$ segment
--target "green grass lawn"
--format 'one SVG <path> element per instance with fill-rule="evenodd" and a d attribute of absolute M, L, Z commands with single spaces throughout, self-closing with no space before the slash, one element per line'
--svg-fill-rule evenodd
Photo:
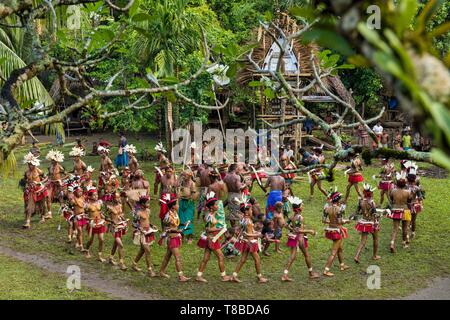
<path fill-rule="evenodd" d="M 56 274 L 47 272 L 21 261 L 0 254 L 0 299 L 5 300 L 9 299 L 22 300 L 34 299 L 43 300 L 58 300 L 103 299 L 109 299 L 108 295 L 96 292 L 83 286 L 80 290 L 69 291 L 66 287 L 66 278 Z"/>
<path fill-rule="evenodd" d="M 432 179 L 422 176 L 421 181 L 426 193 L 425 209 L 419 217 L 417 235 L 409 249 L 403 250 L 401 246 L 401 237 L 398 238 L 398 252 L 394 255 L 389 253 L 389 241 L 392 224 L 391 220 L 383 219 L 379 253 L 383 258 L 376 262 L 371 261 L 371 245 L 370 241 L 359 265 L 355 265 L 352 259 L 359 241 L 359 235 L 354 229 L 354 223 L 349 226 L 349 237 L 344 244 L 344 254 L 351 269 L 344 272 L 338 271 L 337 260 L 332 270 L 335 274 L 334 278 L 321 278 L 317 281 L 308 281 L 307 270 L 303 259 L 300 255 L 289 273 L 296 281 L 292 283 L 282 283 L 280 279 L 288 257 L 288 249 L 285 245 L 286 237 L 282 239 L 284 253 L 262 258 L 263 274 L 270 279 L 267 284 L 257 286 L 253 262 L 250 258 L 240 274 L 242 284 L 220 283 L 218 267 L 215 258 L 211 259 L 204 276 L 209 280 L 209 284 L 200 284 L 193 281 L 182 284 L 177 283 L 173 260 L 169 266 L 168 272 L 172 275 L 171 279 L 149 278 L 131 271 L 123 272 L 108 265 L 102 265 L 94 260 L 87 262 L 100 272 L 112 274 L 114 278 L 120 278 L 141 289 L 167 299 L 367 299 L 391 298 L 405 296 L 427 285 L 427 281 L 437 276 L 448 276 L 450 272 L 450 242 L 446 239 L 450 233 L 450 179 Z M 80 253 L 64 242 L 66 235 L 64 223 L 61 231 L 57 231 L 58 217 L 43 225 L 37 223 L 37 216 L 33 221 L 31 230 L 22 230 L 23 216 L 22 194 L 16 185 L 24 167 L 20 163 L 16 177 L 2 181 L 0 186 L 2 197 L 0 205 L 0 242 L 24 252 L 46 252 L 56 260 L 87 261 Z M 323 237 L 321 220 L 324 198 L 317 192 L 315 199 L 311 201 L 306 200 L 304 214 L 306 225 L 319 231 L 318 236 L 309 238 L 309 246 L 315 270 L 321 272 L 329 253 L 331 242 Z M 204 251 L 194 245 L 182 247 L 183 268 L 188 276 L 195 276 Z M 381 288 L 377 290 L 369 290 L 366 285 L 367 278 L 366 268 L 374 263 L 381 268 Z M 132 243 L 130 233 L 125 237 L 126 261 L 129 266 L 138 249 Z M 307 200 L 309 189 L 306 175 L 303 181 L 294 184 L 294 193 Z M 323 183 L 326 188 L 337 185 L 340 191 L 345 191 L 346 180 L 343 171 L 336 171 L 336 180 L 333 184 Z M 153 246 L 153 261 L 158 269 L 166 248 L 156 245 Z M 363 171 L 367 182 L 376 184 L 370 177 L 380 170 L 377 162 Z M 141 164 L 148 179 L 153 184 L 153 162 Z M 159 225 L 158 216 L 159 208 L 157 199 L 152 199 L 152 214 L 155 223 Z M 232 273 L 239 258 L 226 259 L 226 269 L 228 274 Z M 356 206 L 356 193 L 352 192 L 348 206 L 347 215 L 353 212 Z M 263 208 L 265 205 L 265 197 L 255 184 L 254 193 Z M 98 168 L 98 157 L 84 157 L 85 162 Z M 41 290 L 36 281 L 27 294 L 32 296 L 34 291 Z M 154 141 L 140 141 L 136 146 L 149 145 L 154 146 Z M 108 251 L 113 241 L 109 233 L 106 238 Z M 195 233 L 198 237 L 202 226 L 195 222 Z M 73 168 L 69 160 L 65 164 L 68 169 Z M 111 153 L 113 159 L 116 153 L 116 147 Z M 16 298 L 16 296 L 6 294 L 6 298 Z M 0 281 L 4 280 L 4 274 L 0 273 Z M 48 163 L 43 161 L 42 167 L 46 168 Z M 22 154 L 17 154 L 17 158 L 21 160 Z M 42 151 L 44 157 L 48 149 Z M 380 198 L 377 191 L 376 202 Z M 66 155 L 69 148 L 64 148 Z M 54 212 L 58 211 L 55 205 Z"/>

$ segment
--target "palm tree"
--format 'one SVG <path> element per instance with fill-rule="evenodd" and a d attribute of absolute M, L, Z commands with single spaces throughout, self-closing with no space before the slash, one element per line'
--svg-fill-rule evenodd
<path fill-rule="evenodd" d="M 159 76 L 170 76 L 176 74 L 177 60 L 181 54 L 186 54 L 198 49 L 201 43 L 201 28 L 204 23 L 199 15 L 194 14 L 188 6 L 188 0 L 145 0 L 141 6 L 141 17 L 143 21 L 137 22 L 135 28 L 137 32 L 133 47 L 135 53 L 139 56 L 146 67 L 148 66 L 158 72 Z"/>
<path fill-rule="evenodd" d="M 30 42 L 27 41 L 27 36 L 23 28 L 16 28 L 0 26 L 0 86 L 2 86 L 13 70 L 26 66 L 28 57 L 30 53 Z M 53 104 L 53 101 L 45 87 L 38 78 L 33 78 L 17 88 L 16 97 L 21 105 L 34 102 L 40 103 L 46 106 Z M 14 17 L 8 17 L 1 22 L 7 25 L 14 26 L 18 23 Z"/>

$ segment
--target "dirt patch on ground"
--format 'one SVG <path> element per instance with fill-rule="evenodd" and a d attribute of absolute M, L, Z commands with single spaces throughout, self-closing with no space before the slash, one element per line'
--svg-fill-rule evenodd
<path fill-rule="evenodd" d="M 136 290 L 124 282 L 112 279 L 105 279 L 98 274 L 94 272 L 87 271 L 88 267 L 74 261 L 67 261 L 60 263 L 55 262 L 43 256 L 18 252 L 8 247 L 0 246 L 0 253 L 4 255 L 9 256 L 21 261 L 32 264 L 49 272 L 62 274 L 68 277 L 67 270 L 68 266 L 73 265 L 78 265 L 81 270 L 81 285 L 83 285 L 93 289 L 110 295 L 112 299 L 133 300 L 150 300 L 161 299 L 161 297 Z"/>
<path fill-rule="evenodd" d="M 448 176 L 448 171 L 447 171 L 444 169 L 434 166 L 432 166 L 432 167 L 424 169 L 419 169 L 418 172 L 419 176 L 423 176 L 431 178 L 440 179 L 446 179 Z"/>
<path fill-rule="evenodd" d="M 404 298 L 404 299 L 409 300 L 450 300 L 450 278 L 437 278 L 432 281 L 429 287 L 418 291 Z"/>

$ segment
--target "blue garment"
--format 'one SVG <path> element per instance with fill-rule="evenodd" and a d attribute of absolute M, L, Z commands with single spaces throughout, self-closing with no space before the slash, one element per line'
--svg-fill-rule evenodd
<path fill-rule="evenodd" d="M 127 141 L 125 137 L 122 137 L 120 142 L 119 147 L 120 148 L 122 149 L 122 154 L 118 154 L 115 160 L 115 164 L 117 168 L 124 167 L 128 166 L 128 155 L 126 151 L 124 149 L 127 144 Z"/>
<path fill-rule="evenodd" d="M 272 219 L 273 217 L 273 213 L 275 209 L 275 203 L 277 202 L 281 202 L 282 200 L 282 191 L 280 190 L 274 190 L 270 191 L 267 201 L 266 210 L 266 218 L 268 219 Z"/>

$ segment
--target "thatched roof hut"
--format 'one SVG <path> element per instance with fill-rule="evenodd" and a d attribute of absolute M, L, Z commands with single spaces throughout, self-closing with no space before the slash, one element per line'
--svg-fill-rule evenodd
<path fill-rule="evenodd" d="M 311 52 L 319 52 L 319 47 L 314 43 L 303 43 L 299 38 L 293 40 L 283 58 L 282 65 L 282 70 L 286 78 L 294 83 L 294 87 L 307 84 L 313 77 L 313 71 L 311 66 L 310 57 Z M 273 70 L 278 62 L 280 50 L 270 34 L 265 31 L 263 27 L 259 27 L 255 32 L 256 39 L 259 44 L 253 51 L 252 58 L 263 70 Z M 322 80 L 328 88 L 344 100 L 353 104 L 355 103 L 351 93 L 347 90 L 338 76 L 330 76 Z M 274 23 L 287 35 L 294 33 L 303 28 L 287 14 L 280 13 Z M 334 102 L 329 98 L 325 94 L 317 85 L 304 95 L 303 100 L 309 102 Z M 247 61 L 246 67 L 242 69 L 238 76 L 237 80 L 240 84 L 244 85 L 253 80 L 258 80 L 259 75 L 255 74 L 253 66 Z M 276 28 L 271 27 L 269 32 L 277 37 L 282 38 L 280 33 Z M 318 64 L 317 57 L 315 57 L 316 64 Z"/>

